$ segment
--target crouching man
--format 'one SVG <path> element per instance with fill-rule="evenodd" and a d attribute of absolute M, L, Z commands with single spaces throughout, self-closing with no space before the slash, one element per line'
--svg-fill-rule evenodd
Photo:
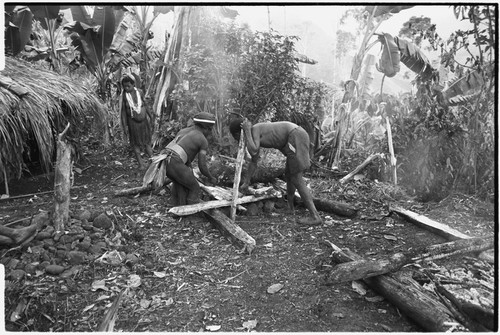
<path fill-rule="evenodd" d="M 203 112 L 196 115 L 193 119 L 193 125 L 179 131 L 175 138 L 168 144 L 164 151 L 167 155 L 166 162 L 166 176 L 172 180 L 172 187 L 171 189 L 173 206 L 177 206 L 198 203 L 200 200 L 200 187 L 194 175 L 190 165 L 198 154 L 198 165 L 202 174 L 206 176 L 212 184 L 216 184 L 216 180 L 211 174 L 207 166 L 208 135 L 212 132 L 212 128 L 215 123 L 215 117 L 211 114 Z"/>
<path fill-rule="evenodd" d="M 294 212 L 294 194 L 297 189 L 306 207 L 310 213 L 310 217 L 299 219 L 297 222 L 304 225 L 321 225 L 323 221 L 314 205 L 312 196 L 303 179 L 303 172 L 310 167 L 309 144 L 309 137 L 306 131 L 301 127 L 291 122 L 286 121 L 265 123 L 258 123 L 252 126 L 251 122 L 245 118 L 235 118 L 230 123 L 230 131 L 233 137 L 239 141 L 240 135 L 240 130 L 243 129 L 248 151 L 252 158 L 241 189 L 244 190 L 248 187 L 251 179 L 256 169 L 259 156 L 259 147 L 279 149 L 286 157 L 286 161 L 285 174 L 287 186 L 287 201 L 290 209 Z"/>

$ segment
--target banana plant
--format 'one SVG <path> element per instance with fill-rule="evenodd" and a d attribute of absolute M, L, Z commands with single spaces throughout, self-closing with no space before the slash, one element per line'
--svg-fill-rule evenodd
<path fill-rule="evenodd" d="M 17 56 L 24 48 L 24 47 L 29 41 L 32 30 L 32 24 L 33 14 L 28 6 L 6 6 L 5 9 L 5 51 L 7 55 Z"/>

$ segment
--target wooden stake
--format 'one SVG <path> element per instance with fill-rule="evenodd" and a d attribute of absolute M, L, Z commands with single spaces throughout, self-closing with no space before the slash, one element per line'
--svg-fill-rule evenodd
<path fill-rule="evenodd" d="M 386 128 L 387 132 L 388 140 L 389 151 L 391 156 L 391 165 L 393 176 L 393 181 L 396 186 L 397 184 L 397 161 L 394 152 L 392 137 L 392 134 L 390 122 L 388 117 L 386 115 Z"/>
<path fill-rule="evenodd" d="M 240 132 L 240 137 L 238 149 L 234 181 L 233 186 L 232 200 L 230 212 L 230 220 L 234 222 L 235 221 L 237 201 L 239 194 L 239 186 L 241 178 L 241 173 L 245 155 L 245 143 L 244 132 L 242 128 Z"/>
<path fill-rule="evenodd" d="M 58 136 L 57 147 L 57 156 L 55 169 L 54 186 L 54 198 L 55 202 L 54 219 L 54 227 L 57 231 L 61 231 L 65 229 L 65 225 L 69 222 L 69 212 L 70 198 L 72 163 L 71 156 L 72 146 L 64 138 L 70 126 L 69 122 L 63 132 Z"/>

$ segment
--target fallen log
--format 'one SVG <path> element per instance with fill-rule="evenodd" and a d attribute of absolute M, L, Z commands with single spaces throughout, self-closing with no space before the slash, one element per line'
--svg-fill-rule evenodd
<path fill-rule="evenodd" d="M 329 276 L 329 280 L 333 283 L 337 283 L 351 281 L 380 275 L 398 270 L 405 265 L 412 263 L 440 259 L 455 255 L 474 252 L 478 252 L 492 248 L 494 245 L 494 236 L 486 238 L 477 238 L 461 240 L 434 245 L 408 252 L 397 253 L 390 256 L 376 259 L 361 259 L 336 265 L 332 270 Z"/>
<path fill-rule="evenodd" d="M 465 234 L 444 224 L 437 222 L 417 213 L 399 207 L 393 206 L 395 207 L 390 207 L 389 212 L 394 212 L 420 227 L 424 228 L 433 232 L 449 240 L 466 239 L 473 238 Z"/>
<path fill-rule="evenodd" d="M 190 205 L 186 205 L 173 207 L 168 211 L 168 213 L 179 216 L 184 216 L 193 214 L 210 209 L 225 207 L 231 206 L 233 200 L 214 200 Z M 237 205 L 254 202 L 267 199 L 279 197 L 279 194 L 274 193 L 258 196 L 244 196 L 237 199 L 236 203 Z"/>
<path fill-rule="evenodd" d="M 373 154 L 366 158 L 364 162 L 358 166 L 351 172 L 339 180 L 340 183 L 342 184 L 348 181 L 352 178 L 368 165 L 370 163 L 377 158 L 379 158 L 383 156 L 380 154 Z"/>
<path fill-rule="evenodd" d="M 341 216 L 348 217 L 355 217 L 357 213 L 357 209 L 348 204 L 332 200 L 325 199 L 313 197 L 313 202 L 315 206 L 318 210 L 336 214 Z"/>
<path fill-rule="evenodd" d="M 321 198 L 313 197 L 313 202 L 315 206 L 318 210 L 336 214 L 341 216 L 350 217 L 354 217 L 357 213 L 357 209 L 348 204 L 332 200 L 325 199 Z M 277 189 L 286 194 L 286 182 L 279 179 L 275 179 L 272 184 Z M 302 201 L 300 195 L 296 190 L 295 197 L 299 202 Z"/>
<path fill-rule="evenodd" d="M 217 209 L 211 209 L 207 210 L 202 211 L 208 219 L 216 226 L 223 236 L 224 236 L 233 244 L 240 248 L 242 248 L 250 254 L 254 250 L 256 243 L 254 239 L 219 210 Z"/>
<path fill-rule="evenodd" d="M 151 184 L 147 184 L 149 185 L 131 188 L 122 190 L 119 190 L 114 193 L 114 196 L 121 196 L 134 195 L 150 191 L 153 191 L 153 188 Z"/>
<path fill-rule="evenodd" d="M 403 313 L 426 331 L 435 332 L 444 332 L 452 328 L 446 324 L 455 321 L 451 318 L 447 309 L 442 303 L 421 288 L 421 286 L 408 276 L 398 276 L 392 275 L 382 275 L 364 279 L 367 284 L 399 309 Z M 329 245 L 335 250 L 332 254 L 332 259 L 339 263 L 362 259 L 361 257 L 348 249 L 346 253 L 329 241 Z"/>

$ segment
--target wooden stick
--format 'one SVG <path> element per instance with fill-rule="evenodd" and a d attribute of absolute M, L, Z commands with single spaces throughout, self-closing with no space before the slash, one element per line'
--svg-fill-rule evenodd
<path fill-rule="evenodd" d="M 8 182 L 6 171 L 7 170 L 3 169 L 4 180 L 6 193 L 7 197 L 9 197 L 10 196 Z"/>
<path fill-rule="evenodd" d="M 391 156 L 391 166 L 393 174 L 393 181 L 396 186 L 397 184 L 397 161 L 394 152 L 392 137 L 392 134 L 390 122 L 388 117 L 386 117 L 386 128 L 387 132 L 388 140 L 389 151 Z"/>
<path fill-rule="evenodd" d="M 339 180 L 340 183 L 342 184 L 348 181 L 349 180 L 357 174 L 363 169 L 371 162 L 377 158 L 381 158 L 381 154 L 373 154 L 366 158 L 364 162 L 358 166 L 351 172 Z"/>
<path fill-rule="evenodd" d="M 389 210 L 390 212 L 394 212 L 402 216 L 409 221 L 419 226 L 429 230 L 449 240 L 466 239 L 473 238 L 470 236 L 462 233 L 444 224 L 437 222 L 417 213 L 396 206 L 392 206 Z"/>
<path fill-rule="evenodd" d="M 240 137 L 237 157 L 235 175 L 233 185 L 232 201 L 231 205 L 230 214 L 230 220 L 234 222 L 236 214 L 236 202 L 238 198 L 239 194 L 239 186 L 241 178 L 241 173 L 245 155 L 245 143 L 244 132 L 242 128 L 240 132 Z"/>
<path fill-rule="evenodd" d="M 203 211 L 210 209 L 231 206 L 233 202 L 232 200 L 215 200 L 211 201 L 194 204 L 173 207 L 167 212 L 174 215 L 183 216 L 194 214 Z M 245 196 L 237 199 L 235 204 L 244 204 L 277 197 L 276 194 L 271 194 L 267 195 L 263 195 L 258 197 L 254 196 Z"/>

